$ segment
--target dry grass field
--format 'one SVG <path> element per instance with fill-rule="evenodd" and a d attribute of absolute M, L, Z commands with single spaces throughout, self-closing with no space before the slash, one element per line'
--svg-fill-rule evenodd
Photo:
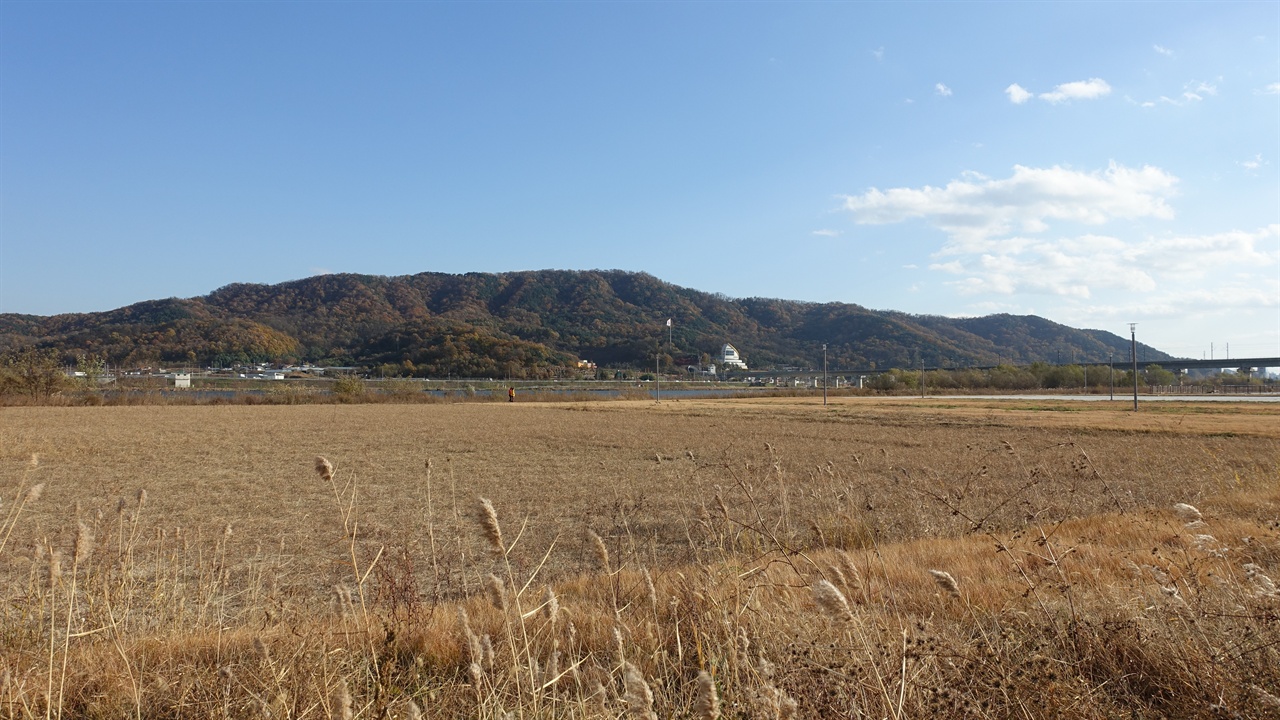
<path fill-rule="evenodd" d="M 539 718 L 1280 717 L 1280 510 L 1280 407 L 1262 404 L 1128 404 L 845 397 L 697 401 L 407 405 L 17 407 L 0 411 L 0 716 L 100 718 Z"/>

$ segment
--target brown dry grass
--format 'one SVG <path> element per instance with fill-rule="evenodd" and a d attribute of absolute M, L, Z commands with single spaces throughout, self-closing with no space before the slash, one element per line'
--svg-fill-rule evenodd
<path fill-rule="evenodd" d="M 0 556 L 5 601 L 0 706 L 10 716 L 275 717 L 342 717 L 344 687 L 357 717 L 410 716 L 410 698 L 429 716 L 644 717 L 643 694 L 625 669 L 630 662 L 650 687 L 660 717 L 691 717 L 703 669 L 715 679 L 725 717 L 901 717 L 1266 716 L 1280 690 L 1280 597 L 1266 594 L 1266 579 L 1280 572 L 1280 427 L 1276 410 L 1264 405 L 1145 405 L 1138 415 L 1117 404 L 838 398 L 825 408 L 812 399 L 536 404 L 9 408 L 0 413 L 0 537 L 13 528 Z M 476 517 L 478 495 L 496 506 L 508 554 L 494 556 Z M 852 616 L 824 616 L 809 588 L 824 579 L 847 596 Z M 1179 501 L 1199 507 L 1204 525 L 1190 528 L 1170 510 Z M 72 565 L 80 522 L 93 534 L 93 552 Z M 509 598 L 505 611 L 485 598 L 491 575 Z M 312 470 L 318 454 L 337 466 L 332 485 Z M 14 501 L 35 483 L 45 483 L 43 498 L 20 508 Z M 930 569 L 955 577 L 958 595 L 940 587 Z M 64 578 L 50 582 L 47 566 L 61 552 Z M 552 596 L 562 613 L 538 612 Z M 604 539 L 607 567 L 590 532 Z"/>

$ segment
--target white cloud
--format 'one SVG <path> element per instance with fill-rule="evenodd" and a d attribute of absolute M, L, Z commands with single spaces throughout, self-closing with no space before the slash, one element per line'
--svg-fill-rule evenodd
<path fill-rule="evenodd" d="M 941 96 L 948 97 L 952 95 L 953 91 L 949 87 L 942 83 L 937 83 L 935 86 L 936 95 L 937 94 Z"/>
<path fill-rule="evenodd" d="M 1166 48 L 1158 44 L 1154 44 L 1153 49 L 1158 53 L 1167 56 L 1171 56 L 1175 53 L 1170 49 Z"/>
<path fill-rule="evenodd" d="M 1254 92 L 1257 94 L 1274 95 L 1280 95 L 1280 82 L 1272 83 Z"/>
<path fill-rule="evenodd" d="M 884 57 L 884 47 L 882 46 L 874 50 L 870 51 L 873 57 L 878 61 L 882 61 Z"/>
<path fill-rule="evenodd" d="M 1023 104 L 1034 95 L 1016 83 L 1007 87 L 1004 92 L 1008 95 L 1011 101 L 1015 104 Z"/>
<path fill-rule="evenodd" d="M 827 237 L 836 237 L 840 235 L 840 231 L 829 229 L 820 229 L 812 231 L 812 234 L 816 236 Z"/>
<path fill-rule="evenodd" d="M 1259 169 L 1263 166 L 1268 164 L 1270 164 L 1263 160 L 1261 153 L 1254 156 L 1256 157 L 1249 160 L 1242 161 L 1239 163 L 1246 171 L 1253 172 Z"/>
<path fill-rule="evenodd" d="M 1049 168 L 1015 167 L 1010 178 L 993 180 L 974 173 L 940 187 L 871 189 L 861 195 L 844 197 L 844 208 L 852 212 L 859 224 L 888 224 L 921 217 L 953 237 L 953 243 L 962 243 L 967 250 L 1014 231 L 1037 233 L 1047 230 L 1049 221 L 1069 221 L 1098 226 L 1113 218 L 1172 217 L 1173 213 L 1165 198 L 1173 196 L 1177 178 L 1153 166 L 1134 169 L 1113 163 L 1103 172 L 1086 173 L 1056 166 Z"/>
<path fill-rule="evenodd" d="M 1107 82 L 1099 78 L 1092 78 L 1088 80 L 1071 82 L 1058 85 L 1053 91 L 1040 94 L 1038 98 L 1054 104 L 1077 99 L 1095 99 L 1110 94 L 1112 88 Z"/>
<path fill-rule="evenodd" d="M 1113 163 L 1104 170 L 1085 172 L 1060 167 L 1038 168 L 1015 166 L 1010 176 L 994 179 L 970 171 L 941 187 L 924 186 L 875 189 L 843 199 L 858 224 L 882 224 L 921 221 L 947 235 L 931 250 L 926 268 L 946 279 L 940 284 L 958 296 L 954 307 L 963 312 L 1036 313 L 1037 303 L 1056 320 L 1080 327 L 1107 327 L 1117 321 L 1153 322 L 1171 337 L 1208 332 L 1253 315 L 1270 323 L 1280 303 L 1280 223 L 1253 229 L 1188 234 L 1153 230 L 1126 236 L 1130 223 L 1116 221 L 1172 219 L 1178 178 L 1156 167 L 1131 168 Z M 1258 157 L 1241 165 L 1265 162 Z"/>

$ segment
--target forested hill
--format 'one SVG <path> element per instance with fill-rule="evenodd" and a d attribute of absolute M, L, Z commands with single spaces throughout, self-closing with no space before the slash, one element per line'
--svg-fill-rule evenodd
<path fill-rule="evenodd" d="M 926 365 L 1097 362 L 1128 357 L 1129 340 L 1108 332 L 1075 329 L 1034 316 L 997 315 L 962 319 L 910 315 L 840 303 L 823 304 L 760 298 L 735 299 L 672 285 L 647 274 L 618 271 L 552 271 L 417 275 L 393 277 L 346 274 L 323 275 L 275 285 L 231 284 L 203 297 L 149 301 L 107 312 L 50 316 L 0 314 L 0 352 L 33 347 L 55 348 L 68 356 L 93 353 L 120 367 L 178 363 L 227 365 L 243 361 L 314 362 L 346 365 L 391 365 L 415 375 L 512 376 L 539 374 L 584 358 L 602 366 L 650 366 L 657 351 L 668 364 L 686 365 L 716 354 L 723 343 L 732 342 L 753 368 L 820 366 L 825 342 L 831 368 L 911 367 L 922 357 Z M 1167 359 L 1169 355 L 1140 345 L 1143 360 Z M 665 321 L 673 319 L 670 344 Z"/>

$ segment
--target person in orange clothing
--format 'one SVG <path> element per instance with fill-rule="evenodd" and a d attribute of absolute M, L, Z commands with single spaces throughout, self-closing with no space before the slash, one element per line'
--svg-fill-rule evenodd
<path fill-rule="evenodd" d="M 508 394 L 509 402 L 515 402 L 516 391 L 514 387 L 509 387 Z"/>

